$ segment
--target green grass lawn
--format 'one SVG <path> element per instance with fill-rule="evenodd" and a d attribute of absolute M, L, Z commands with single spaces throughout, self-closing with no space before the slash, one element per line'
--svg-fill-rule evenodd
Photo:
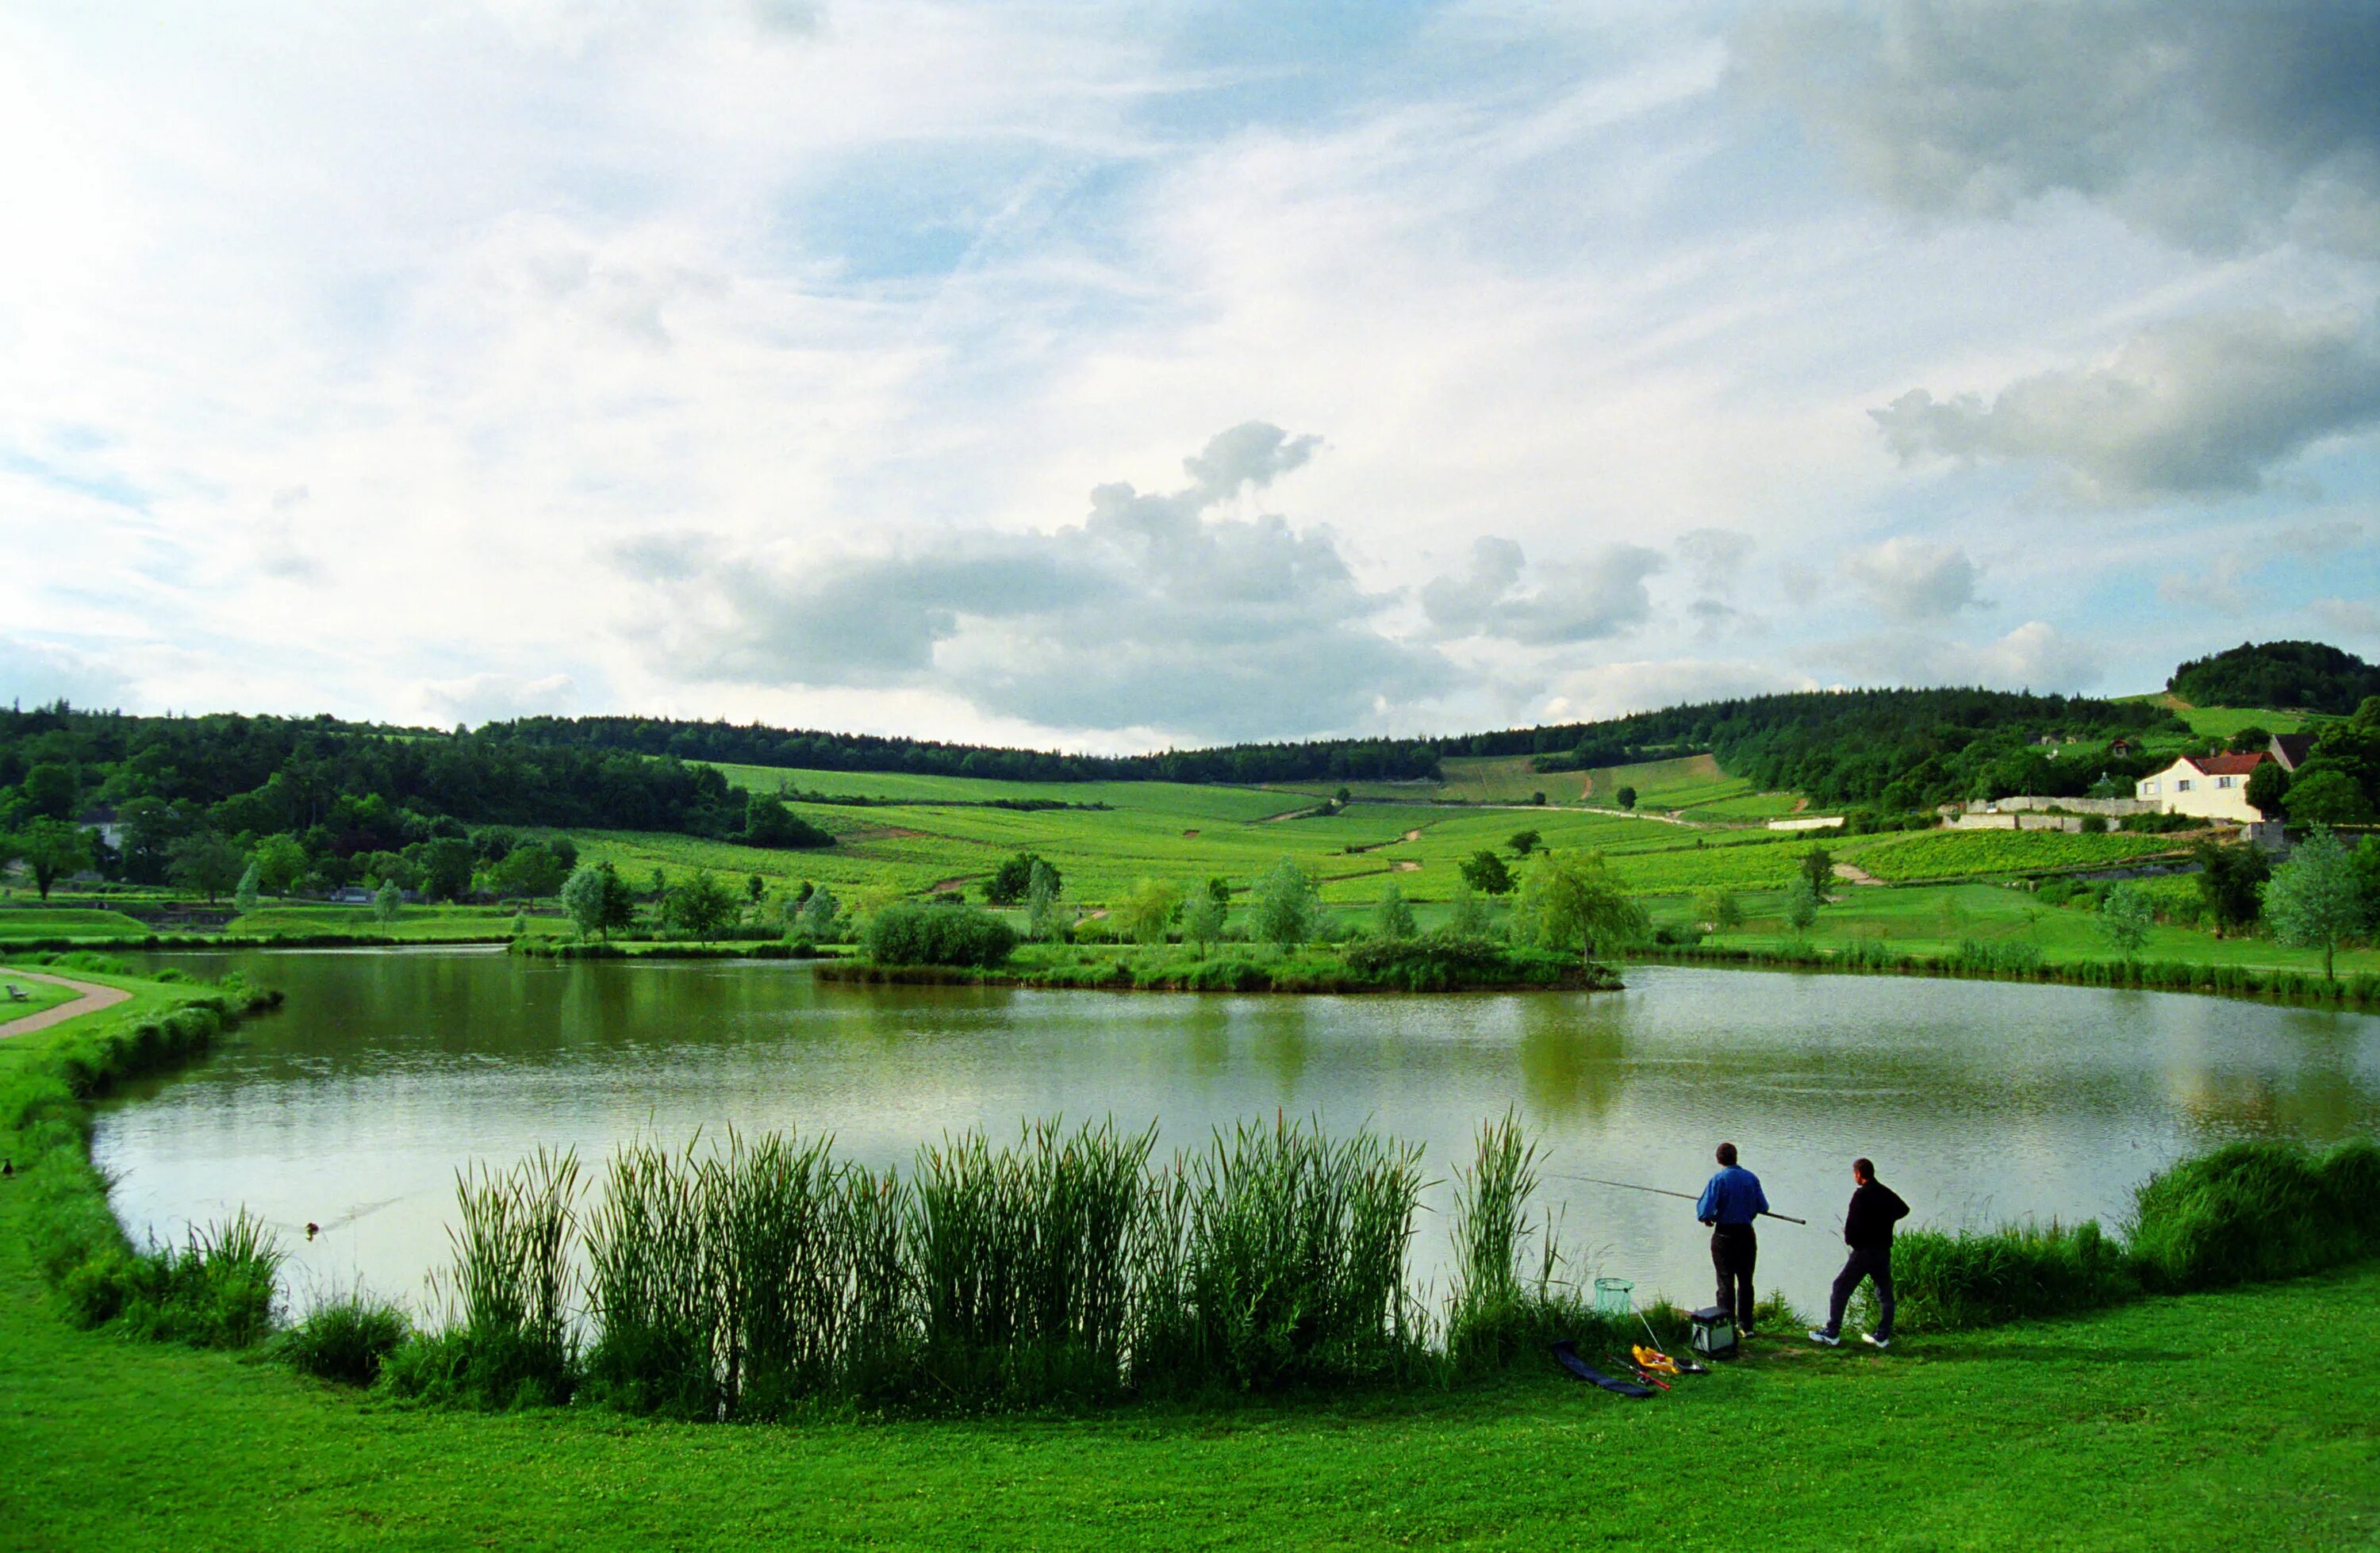
<path fill-rule="evenodd" d="M 50 983 L 32 980 L 17 968 L 0 965 L 0 984 L 12 985 L 26 997 L 24 1001 L 5 1001 L 5 995 L 0 995 L 0 1025 L 71 1000 L 79 994 Z"/>
<path fill-rule="evenodd" d="M 146 924 L 123 913 L 107 909 L 55 906 L 52 907 L 0 908 L 0 941 L 66 937 L 85 938 L 145 937 L 153 930 Z"/>
<path fill-rule="evenodd" d="M 2260 727 L 2272 734 L 2292 734 L 2315 726 L 2329 720 L 2321 714 L 2300 711 L 2218 707 L 2176 707 L 2177 712 L 2197 735 L 2228 739 L 2244 728 Z"/>
<path fill-rule="evenodd" d="M 277 904 L 235 916 L 224 930 L 229 935 L 247 936 L 338 934 L 376 935 L 422 942 L 507 936 L 513 931 L 515 914 L 508 908 L 447 904 L 406 907 L 393 922 L 382 922 L 370 907 Z M 525 920 L 532 934 L 568 934 L 572 929 L 568 920 L 558 916 L 532 916 Z"/>

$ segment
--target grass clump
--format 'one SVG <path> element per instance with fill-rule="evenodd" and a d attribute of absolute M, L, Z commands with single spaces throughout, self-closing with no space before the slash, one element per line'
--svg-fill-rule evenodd
<path fill-rule="evenodd" d="M 1529 1207 L 1539 1185 L 1540 1153 L 1509 1113 L 1478 1130 L 1474 1168 L 1458 1175 L 1454 1225 L 1454 1285 L 1446 1317 L 1445 1348 L 1448 1362 L 1457 1374 L 1499 1370 L 1561 1338 L 1577 1339 L 1601 1323 L 1574 1288 L 1556 1282 L 1560 1256 L 1551 1222 L 1532 1227 Z M 1537 1241 L 1536 1277 L 1524 1273 L 1531 1240 Z"/>
<path fill-rule="evenodd" d="M 1419 1149 L 1364 1131 L 1334 1143 L 1312 1126 L 1278 1121 L 1272 1128 L 1244 1123 L 1176 1168 L 1177 1185 L 1150 1194 L 1159 1219 L 1148 1241 L 1150 1268 L 1174 1269 L 1172 1287 L 1152 1282 L 1135 1377 L 1144 1385 L 1182 1391 L 1213 1385 L 1242 1391 L 1317 1381 L 1374 1378 L 1411 1369 L 1422 1355 L 1425 1337 L 1405 1285 L 1404 1264 L 1422 1184 Z"/>
<path fill-rule="evenodd" d="M 279 1335 L 273 1345 L 276 1355 L 302 1373 L 328 1381 L 357 1387 L 369 1387 L 378 1379 L 385 1361 L 413 1334 L 410 1319 L 399 1305 L 357 1292 L 329 1297 L 315 1304 L 304 1320 Z"/>
<path fill-rule="evenodd" d="M 2122 1244 L 2089 1220 L 2070 1227 L 2054 1220 L 2046 1224 L 2003 1225 L 1985 1231 L 1904 1231 L 1894 1239 L 1893 1269 L 1900 1323 L 1938 1329 L 1968 1329 L 2096 1309 L 2138 1296 L 2142 1284 Z"/>
<path fill-rule="evenodd" d="M 2145 1284 L 2160 1292 L 2203 1290 L 2316 1271 L 2380 1252 L 2380 1148 L 2368 1142 L 2350 1143 L 2319 1158 L 2294 1143 L 2240 1142 L 2179 1163 L 2151 1178 L 2137 1192 L 2131 1245 Z"/>
<path fill-rule="evenodd" d="M 87 1328 L 115 1324 L 134 1336 L 204 1347 L 238 1349 L 252 1345 L 272 1332 L 277 1301 L 275 1279 L 285 1255 L 272 1231 L 243 1207 L 228 1219 L 191 1230 L 185 1246 L 105 1251 L 66 1272 L 60 1287 L 70 1320 Z"/>

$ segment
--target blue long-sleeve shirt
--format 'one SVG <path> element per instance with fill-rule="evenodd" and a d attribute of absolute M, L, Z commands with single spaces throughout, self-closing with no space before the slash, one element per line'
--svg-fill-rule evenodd
<path fill-rule="evenodd" d="M 1696 1214 L 1701 1222 L 1723 1225 L 1748 1225 L 1769 1207 L 1756 1175 L 1738 1165 L 1721 1168 L 1709 1179 L 1697 1203 Z"/>

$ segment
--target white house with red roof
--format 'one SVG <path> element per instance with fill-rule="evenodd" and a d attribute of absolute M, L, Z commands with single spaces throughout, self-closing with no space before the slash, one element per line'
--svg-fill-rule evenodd
<path fill-rule="evenodd" d="M 2247 802 L 2246 791 L 2251 774 L 2259 766 L 2274 758 L 2270 753 L 2261 750 L 2249 753 L 2182 757 L 2168 768 L 2137 781 L 2135 798 L 2156 804 L 2162 811 L 2246 824 L 2260 820 L 2264 816 Z"/>

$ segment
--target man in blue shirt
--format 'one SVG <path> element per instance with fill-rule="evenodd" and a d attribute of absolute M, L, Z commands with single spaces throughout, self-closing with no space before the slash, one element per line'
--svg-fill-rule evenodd
<path fill-rule="evenodd" d="M 1736 1145 L 1723 1141 L 1715 1153 L 1719 1169 L 1708 1181 L 1696 1205 L 1698 1220 L 1713 1229 L 1711 1252 L 1718 1280 L 1716 1304 L 1733 1316 L 1741 1336 L 1753 1337 L 1754 1278 L 1757 1249 L 1754 1220 L 1769 1207 L 1756 1175 L 1739 1166 Z"/>

